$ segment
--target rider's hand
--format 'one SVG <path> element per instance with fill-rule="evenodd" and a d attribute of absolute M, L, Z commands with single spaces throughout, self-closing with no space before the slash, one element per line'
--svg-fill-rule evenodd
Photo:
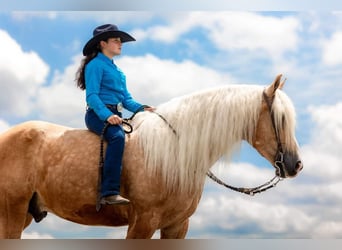
<path fill-rule="evenodd" d="M 121 118 L 117 115 L 114 114 L 110 116 L 107 120 L 107 122 L 113 125 L 117 125 L 122 124 L 122 118 Z"/>
<path fill-rule="evenodd" d="M 149 107 L 145 107 L 144 110 L 144 111 L 148 111 L 152 112 L 156 110 L 156 109 L 157 108 L 153 107 L 147 106 Z"/>

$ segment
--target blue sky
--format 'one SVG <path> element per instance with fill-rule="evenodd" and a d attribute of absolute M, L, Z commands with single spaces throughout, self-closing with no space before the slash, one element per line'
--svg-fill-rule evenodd
<path fill-rule="evenodd" d="M 6 11 L 0 12 L 0 39 L 1 43 L 0 74 L 0 132 L 25 120 L 39 119 L 75 127 L 84 127 L 84 94 L 74 86 L 74 75 L 82 57 L 80 52 L 96 26 L 105 23 L 114 23 L 137 38 L 137 42 L 124 44 L 122 55 L 114 60 L 126 74 L 130 91 L 138 101 L 156 106 L 174 97 L 198 90 L 226 84 L 239 83 L 266 85 L 271 82 L 278 73 L 282 73 L 288 79 L 284 90 L 293 101 L 297 112 L 297 138 L 300 144 L 304 167 L 303 173 L 294 179 L 282 181 L 275 189 L 255 197 L 249 197 L 226 190 L 210 181 L 206 183 L 203 197 L 197 211 L 191 218 L 188 238 L 340 238 L 342 234 L 342 197 L 340 191 L 342 187 L 342 163 L 338 156 L 342 150 L 342 12 L 325 10 L 321 11 L 210 11 L 198 12 L 192 11 L 88 12 L 78 11 L 44 12 Z M 38 224 L 33 223 L 24 232 L 24 238 L 124 238 L 126 228 L 87 227 L 65 221 L 50 214 L 45 220 Z M 215 168 L 220 177 L 239 186 L 251 186 L 261 184 L 273 175 L 273 168 L 248 146 L 244 145 L 229 167 Z"/>

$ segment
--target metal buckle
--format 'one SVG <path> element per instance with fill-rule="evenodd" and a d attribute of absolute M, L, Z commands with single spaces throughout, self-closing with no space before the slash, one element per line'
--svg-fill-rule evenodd
<path fill-rule="evenodd" d="M 278 173 L 277 175 L 281 177 L 285 176 L 285 168 L 284 157 L 284 153 L 280 151 L 278 151 L 277 156 L 277 160 L 275 160 L 274 165 L 274 166 L 276 169 L 276 173 Z"/>
<path fill-rule="evenodd" d="M 116 106 L 118 112 L 122 113 L 123 109 L 123 105 L 120 101 Z"/>

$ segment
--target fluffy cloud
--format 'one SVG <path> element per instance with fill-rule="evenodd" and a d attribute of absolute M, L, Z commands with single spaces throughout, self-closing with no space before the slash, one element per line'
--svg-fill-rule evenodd
<path fill-rule="evenodd" d="M 315 218 L 304 211 L 298 206 L 289 202 L 293 197 L 291 194 L 291 180 L 285 180 L 282 182 L 278 183 L 277 187 L 266 192 L 252 197 L 232 191 L 216 184 L 208 179 L 202 198 L 197 211 L 191 218 L 190 237 L 225 238 L 232 238 L 241 237 L 246 238 L 265 237 L 276 238 L 280 235 L 282 238 L 303 236 L 308 233 L 315 221 Z M 273 167 L 261 169 L 250 164 L 244 163 L 233 163 L 230 166 L 220 170 L 217 175 L 231 185 L 249 187 L 253 187 L 263 183 L 274 175 Z M 212 228 L 208 231 L 206 228 Z"/>
<path fill-rule="evenodd" d="M 342 64 L 342 52 L 341 48 L 342 40 L 342 31 L 336 31 L 330 38 L 330 39 L 325 40 L 323 44 L 323 62 L 328 65 L 331 66 Z"/>
<path fill-rule="evenodd" d="M 302 150 L 305 158 L 306 172 L 311 175 L 323 179 L 337 181 L 341 180 L 342 174 L 340 154 L 342 151 L 342 116 L 337 114 L 342 114 L 342 102 L 339 102 L 334 105 L 326 106 L 328 105 L 312 107 L 314 106 L 308 107 L 316 126 L 314 128 L 312 135 L 312 144 L 304 146 Z"/>
<path fill-rule="evenodd" d="M 128 88 L 129 88 L 133 96 L 138 100 L 155 105 L 159 104 L 168 100 L 171 98 L 186 94 L 201 89 L 234 82 L 235 80 L 228 74 L 221 74 L 211 69 L 199 65 L 191 61 L 186 61 L 178 62 L 171 60 L 164 60 L 152 55 L 144 55 L 146 56 L 134 57 L 123 57 L 117 60 L 117 64 L 123 69 L 127 77 Z"/>
<path fill-rule="evenodd" d="M 340 238 L 342 231 L 342 213 L 340 209 L 342 202 L 341 190 L 342 186 L 341 178 L 342 174 L 340 155 L 342 148 L 342 119 L 339 115 L 342 111 L 342 102 L 335 105 L 313 107 L 309 108 L 313 122 L 312 138 L 310 142 L 302 147 L 301 152 L 304 164 L 304 170 L 294 179 L 281 181 L 276 188 L 251 198 L 223 189 L 210 181 L 208 182 L 197 211 L 191 219 L 189 237 L 204 237 L 208 238 L 217 237 L 227 238 L 244 237 L 252 238 L 257 237 L 294 238 Z M 242 163 L 234 163 L 228 168 L 218 170 L 218 176 L 232 184 L 239 186 L 252 186 L 257 185 L 256 180 L 272 176 L 273 170 L 263 168 L 259 169 L 253 165 Z M 235 234 L 238 230 L 243 234 Z"/>
<path fill-rule="evenodd" d="M 0 30 L 0 37 L 1 43 L 0 52 L 2 56 L 0 58 L 0 87 L 2 91 L 0 93 L 0 115 L 4 117 L 23 117 L 31 112 L 33 105 L 33 99 L 44 82 L 49 71 L 49 67 L 35 52 L 31 51 L 27 52 L 22 50 L 21 46 L 4 30 Z"/>
<path fill-rule="evenodd" d="M 303 231 L 306 232 L 310 230 L 314 220 L 312 217 L 294 206 L 289 206 L 285 203 L 281 203 L 275 204 L 270 201 L 266 202 L 260 199 L 254 199 L 250 197 L 236 197 L 232 198 L 228 191 L 227 195 L 222 194 L 217 197 L 205 195 L 202 201 L 198 211 L 191 219 L 191 229 L 198 233 L 197 237 L 203 237 L 203 232 L 209 232 L 204 228 L 212 227 L 210 238 L 233 238 L 237 237 L 237 231 L 244 231 L 239 237 L 248 238 L 270 237 L 272 238 L 281 235 L 281 237 L 294 237 L 299 235 L 303 235 Z"/>
<path fill-rule="evenodd" d="M 22 239 L 54 239 L 51 235 L 47 234 L 43 234 L 38 232 L 32 232 L 26 233 L 25 231 L 22 235 Z"/>
<path fill-rule="evenodd" d="M 128 87 L 134 98 L 140 102 L 153 105 L 157 105 L 170 99 L 171 98 L 201 89 L 221 84 L 227 84 L 235 81 L 228 75 L 223 75 L 218 73 L 213 70 L 200 66 L 190 61 L 185 61 L 180 63 L 170 60 L 163 60 L 151 55 L 137 57 L 122 57 L 115 62 L 119 65 L 126 74 Z M 71 126 L 84 127 L 85 97 L 83 92 L 74 85 L 75 74 L 80 63 L 81 57 L 77 56 L 73 58 L 73 63 L 66 67 L 64 71 L 55 73 L 50 85 L 41 87 L 37 92 L 36 101 L 36 110 L 38 111 L 40 119 Z"/>
<path fill-rule="evenodd" d="M 210 15 L 206 12 L 193 12 L 181 18 L 175 17 L 170 20 L 170 24 L 151 27 L 146 30 L 141 30 L 137 29 L 132 31 L 139 40 L 146 39 L 156 40 L 169 43 L 176 42 L 183 35 L 193 29 L 198 27 L 203 28 L 213 42 L 219 49 L 226 50 L 246 49 L 254 51 L 261 50 L 266 52 L 271 56 L 278 56 L 288 50 L 296 50 L 299 41 L 297 32 L 302 28 L 299 22 L 295 17 L 276 17 L 264 16 L 256 13 L 248 12 L 217 12 L 213 15 Z"/>
<path fill-rule="evenodd" d="M 6 121 L 2 120 L 0 120 L 0 133 L 1 133 L 8 129 L 10 126 Z"/>
<path fill-rule="evenodd" d="M 84 115 L 86 107 L 85 101 L 84 92 L 77 88 L 75 84 L 75 74 L 80 64 L 81 56 L 77 56 L 73 58 L 73 63 L 65 68 L 64 72 L 56 72 L 50 85 L 42 87 L 37 91 L 36 102 L 36 109 L 38 110 L 40 119 L 65 125 L 79 127 L 84 127 Z"/>

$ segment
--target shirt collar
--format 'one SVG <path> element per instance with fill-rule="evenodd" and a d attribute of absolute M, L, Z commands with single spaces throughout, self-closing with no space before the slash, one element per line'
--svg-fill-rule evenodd
<path fill-rule="evenodd" d="M 114 64 L 113 59 L 111 59 L 106 56 L 101 52 L 99 52 L 97 56 L 99 59 L 105 62 L 110 64 Z"/>

